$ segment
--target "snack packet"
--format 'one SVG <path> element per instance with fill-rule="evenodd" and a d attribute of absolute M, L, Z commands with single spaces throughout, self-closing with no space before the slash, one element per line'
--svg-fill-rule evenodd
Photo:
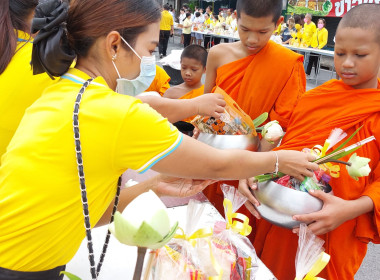
<path fill-rule="evenodd" d="M 220 119 L 216 119 L 212 117 L 198 116 L 193 119 L 191 123 L 203 133 L 223 135 L 247 135 L 251 134 L 256 136 L 256 130 L 252 120 L 238 105 L 225 91 L 218 87 L 215 89 L 215 93 L 222 94 L 227 105 L 224 110 L 224 113 L 222 113 Z"/>

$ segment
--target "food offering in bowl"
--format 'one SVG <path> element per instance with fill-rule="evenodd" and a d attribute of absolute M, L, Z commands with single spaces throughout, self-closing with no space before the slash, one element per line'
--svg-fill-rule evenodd
<path fill-rule="evenodd" d="M 306 214 L 318 211 L 322 209 L 323 204 L 321 200 L 312 196 L 306 192 L 286 187 L 273 181 L 267 181 L 265 182 L 257 183 L 257 189 L 252 191 L 257 200 L 260 202 L 260 206 L 256 207 L 257 210 L 263 218 L 271 223 L 281 227 L 292 229 L 299 226 L 301 222 L 293 220 L 293 215 Z"/>
<path fill-rule="evenodd" d="M 193 119 L 191 123 L 200 131 L 200 134 L 198 140 L 211 146 L 220 149 L 241 149 L 255 151 L 258 149 L 260 141 L 259 137 L 257 135 L 254 121 L 245 113 L 231 97 L 220 88 L 216 88 L 215 93 L 223 95 L 226 105 L 224 111 L 219 119 L 216 119 L 212 117 L 202 116 L 198 116 Z"/>

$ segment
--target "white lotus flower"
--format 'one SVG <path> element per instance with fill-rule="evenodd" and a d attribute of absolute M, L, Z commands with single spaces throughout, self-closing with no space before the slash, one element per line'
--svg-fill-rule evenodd
<path fill-rule="evenodd" d="M 110 231 L 121 243 L 132 246 L 145 247 L 152 249 L 157 249 L 165 245 L 174 235 L 178 226 L 178 222 L 171 226 L 166 207 L 160 199 L 152 190 L 149 191 L 140 195 L 131 202 L 129 204 L 122 213 L 118 212 L 115 213 L 114 220 L 109 226 Z"/>
<path fill-rule="evenodd" d="M 348 172 L 350 176 L 356 180 L 358 180 L 358 177 L 361 177 L 368 176 L 371 171 L 371 169 L 369 166 L 370 159 L 368 158 L 358 156 L 355 152 L 350 158 L 348 162 L 351 163 L 351 166 L 346 166 Z"/>
<path fill-rule="evenodd" d="M 276 141 L 280 140 L 283 137 L 284 133 L 282 127 L 280 126 L 278 121 L 274 120 L 275 121 L 268 122 L 264 127 L 262 131 L 262 134 L 263 138 L 267 140 L 268 142 L 273 143 Z"/>

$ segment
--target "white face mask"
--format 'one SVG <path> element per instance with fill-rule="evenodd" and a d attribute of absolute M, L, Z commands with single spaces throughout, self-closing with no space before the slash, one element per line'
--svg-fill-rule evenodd
<path fill-rule="evenodd" d="M 140 66 L 140 73 L 138 77 L 132 80 L 130 80 L 121 77 L 119 72 L 114 62 L 112 62 L 119 77 L 116 81 L 117 81 L 116 92 L 126 95 L 133 96 L 133 97 L 147 90 L 153 81 L 155 77 L 156 73 L 156 63 L 155 56 L 153 55 L 149 57 L 147 56 L 140 57 L 140 56 L 128 43 L 122 36 L 121 38 L 125 44 L 126 43 L 129 48 L 135 53 L 137 57 L 139 57 L 141 61 Z"/>

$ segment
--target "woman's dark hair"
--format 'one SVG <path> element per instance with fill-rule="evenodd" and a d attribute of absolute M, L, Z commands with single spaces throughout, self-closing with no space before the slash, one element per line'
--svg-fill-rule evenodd
<path fill-rule="evenodd" d="M 195 17 L 200 17 L 201 13 L 200 12 L 196 12 L 195 15 Z"/>
<path fill-rule="evenodd" d="M 27 22 L 28 17 L 32 14 L 34 10 L 38 3 L 38 0 L 2 0 L 0 3 L 0 71 L 0 75 L 4 72 L 10 62 L 16 51 L 17 43 L 17 35 L 14 31 L 15 29 L 30 33 L 30 23 Z"/>
<path fill-rule="evenodd" d="M 324 18 L 320 18 L 319 17 L 318 22 L 321 21 L 323 22 L 324 27 L 326 27 L 326 20 Z"/>
<path fill-rule="evenodd" d="M 294 18 L 295 24 L 298 24 L 302 25 L 303 21 L 303 20 L 300 15 L 294 15 Z"/>
<path fill-rule="evenodd" d="M 54 39 L 55 33 L 41 39 L 41 46 L 44 57 L 50 57 L 44 53 L 50 50 L 59 49 L 61 53 L 67 54 L 58 65 L 56 60 L 39 58 L 37 63 L 33 56 L 33 66 L 40 64 L 45 71 L 54 76 L 59 76 L 63 74 L 67 71 L 76 55 L 79 58 L 87 56 L 89 50 L 98 38 L 105 36 L 112 31 L 118 31 L 123 38 L 133 47 L 136 42 L 137 36 L 146 30 L 148 25 L 152 23 L 159 22 L 161 18 L 161 9 L 159 5 L 156 1 L 146 0 L 71 0 L 66 22 L 57 22 L 56 33 L 62 30 L 60 40 Z M 45 48 L 45 42 L 50 39 L 54 40 L 55 47 Z M 35 42 L 39 40 L 42 29 L 35 39 Z M 122 45 L 126 50 L 130 51 L 129 47 Z M 75 51 L 74 57 L 71 57 Z"/>
<path fill-rule="evenodd" d="M 187 12 L 186 14 L 186 18 L 187 18 L 192 15 L 191 13 Z"/>

